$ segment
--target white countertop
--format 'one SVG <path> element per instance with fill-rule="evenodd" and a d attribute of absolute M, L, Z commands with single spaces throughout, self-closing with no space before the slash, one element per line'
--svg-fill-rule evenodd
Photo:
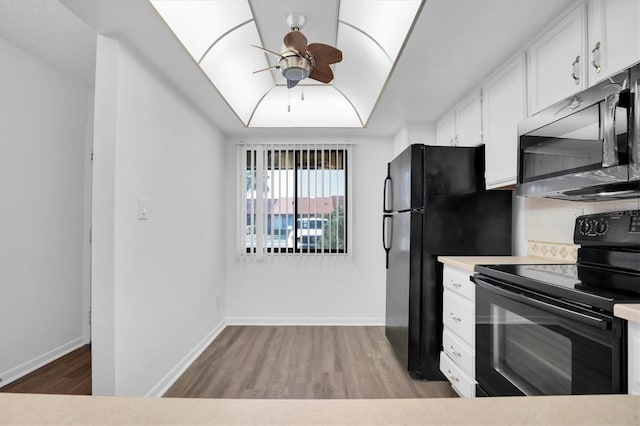
<path fill-rule="evenodd" d="M 614 305 L 614 316 L 625 319 L 629 321 L 640 323 L 640 303 L 636 304 L 618 304 Z"/>
<path fill-rule="evenodd" d="M 625 395 L 526 397 L 408 399 L 360 400 L 257 400 L 223 399 L 137 398 L 10 394 L 0 394 L 0 425 L 89 425 L 93 424 L 162 425 L 174 424 L 247 425 L 251 424 L 304 425 L 462 425 L 636 425 L 640 425 L 640 396 Z"/>
<path fill-rule="evenodd" d="M 543 258 L 528 256 L 440 256 L 436 259 L 444 264 L 445 264 L 459 268 L 473 273 L 475 265 L 513 264 L 568 264 L 575 263 L 572 261 L 555 261 Z"/>

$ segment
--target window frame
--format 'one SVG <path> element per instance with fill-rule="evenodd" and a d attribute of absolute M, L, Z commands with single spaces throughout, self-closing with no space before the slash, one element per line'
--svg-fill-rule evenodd
<path fill-rule="evenodd" d="M 351 256 L 351 166 L 352 148 L 351 144 L 332 143 L 328 144 L 284 144 L 241 144 L 239 148 L 239 175 L 242 213 L 239 217 L 240 229 L 244 229 L 240 252 L 242 256 L 256 257 L 262 255 L 271 255 L 275 256 L 292 255 Z M 286 227 L 284 241 L 288 240 L 291 233 L 294 237 L 294 244 L 277 247 L 268 246 L 266 242 L 267 237 L 276 235 L 272 226 L 270 235 L 267 231 L 270 216 L 273 223 L 275 215 L 267 211 L 275 206 L 275 199 L 268 196 L 269 190 L 259 189 L 265 187 L 265 178 L 270 170 L 282 170 L 281 165 L 283 151 L 287 162 L 283 169 L 291 167 L 293 179 L 293 197 L 284 197 L 294 199 L 291 225 Z M 344 191 L 344 195 L 327 195 L 335 203 L 336 198 L 340 201 L 331 213 L 318 213 L 317 204 L 314 214 L 309 207 L 306 215 L 300 213 L 300 200 L 305 199 L 301 190 L 302 180 L 299 174 L 312 170 L 344 170 L 344 182 L 340 189 Z M 340 235 L 335 238 L 341 247 L 318 248 L 298 247 L 296 237 L 300 229 L 307 229 L 300 225 L 303 221 L 313 219 L 331 222 L 334 214 L 342 216 L 342 226 L 336 222 L 336 229 L 340 229 Z M 335 160 L 328 158 L 329 165 L 336 163 L 336 169 L 324 168 L 325 154 L 331 156 L 332 151 L 336 152 Z M 253 226 L 255 242 L 247 246 L 247 230 Z M 274 168 L 274 152 L 278 155 L 278 169 Z M 319 153 L 322 157 L 321 169 L 317 168 Z M 252 198 L 247 195 L 251 187 L 256 192 Z M 277 232 L 278 237 L 282 242 L 282 227 Z M 292 153 L 292 164 L 288 164 L 290 150 Z M 286 224 L 290 222 L 288 212 L 281 216 L 287 217 Z M 311 169 L 311 156 L 316 165 Z M 250 154 L 253 161 L 248 160 Z M 248 217 L 254 218 L 252 223 Z M 272 205 L 267 208 L 270 200 Z M 251 178 L 250 184 L 246 179 Z"/>

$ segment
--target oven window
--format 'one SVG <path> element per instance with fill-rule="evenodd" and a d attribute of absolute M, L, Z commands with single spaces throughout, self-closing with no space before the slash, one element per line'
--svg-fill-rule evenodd
<path fill-rule="evenodd" d="M 605 107 L 603 101 L 520 137 L 522 177 L 522 181 L 526 182 L 601 168 L 603 157 L 602 111 Z M 627 108 L 617 106 L 615 110 L 615 129 L 617 152 L 621 164 L 626 163 L 627 145 Z"/>
<path fill-rule="evenodd" d="M 496 305 L 492 305 L 491 311 L 493 328 L 493 352 L 492 367 L 527 395 L 560 395 L 572 393 L 572 341 L 566 336 L 553 332 L 554 324 L 549 324 L 550 318 L 542 317 L 535 321 L 544 325 L 538 324 Z"/>

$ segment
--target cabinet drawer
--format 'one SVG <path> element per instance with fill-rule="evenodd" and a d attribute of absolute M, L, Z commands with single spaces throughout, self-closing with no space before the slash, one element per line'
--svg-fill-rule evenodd
<path fill-rule="evenodd" d="M 443 322 L 445 326 L 455 333 L 472 348 L 475 344 L 474 334 L 475 314 L 475 305 L 469 300 L 447 290 L 443 292 Z"/>
<path fill-rule="evenodd" d="M 460 367 L 471 377 L 475 377 L 475 352 L 473 348 L 461 340 L 453 333 L 449 329 L 445 327 L 443 334 L 443 349 L 450 359 L 452 360 Z"/>
<path fill-rule="evenodd" d="M 459 294 L 464 297 L 472 301 L 475 301 L 475 287 L 474 283 L 470 281 L 470 277 L 472 274 L 466 271 L 445 265 L 443 269 L 443 286 L 447 289 Z"/>
<path fill-rule="evenodd" d="M 476 381 L 465 373 L 448 357 L 446 353 L 442 352 L 440 354 L 440 370 L 451 383 L 453 388 L 460 397 L 475 397 L 475 389 Z"/>

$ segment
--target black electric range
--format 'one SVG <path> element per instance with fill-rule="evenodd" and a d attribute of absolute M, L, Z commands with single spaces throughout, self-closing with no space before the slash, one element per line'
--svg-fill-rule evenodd
<path fill-rule="evenodd" d="M 574 242 L 580 245 L 576 264 L 493 265 L 476 267 L 477 273 L 500 280 L 506 280 L 516 286 L 560 299 L 612 312 L 615 303 L 640 303 L 640 210 L 626 211 L 582 216 L 576 219 L 574 233 Z"/>
<path fill-rule="evenodd" d="M 476 364 L 477 396 L 590 394 L 627 393 L 627 360 L 626 321 L 614 316 L 613 310 L 615 303 L 640 303 L 640 210 L 580 216 L 576 220 L 574 230 L 574 242 L 580 245 L 576 264 L 553 264 L 477 266 L 473 279 L 476 284 Z"/>

